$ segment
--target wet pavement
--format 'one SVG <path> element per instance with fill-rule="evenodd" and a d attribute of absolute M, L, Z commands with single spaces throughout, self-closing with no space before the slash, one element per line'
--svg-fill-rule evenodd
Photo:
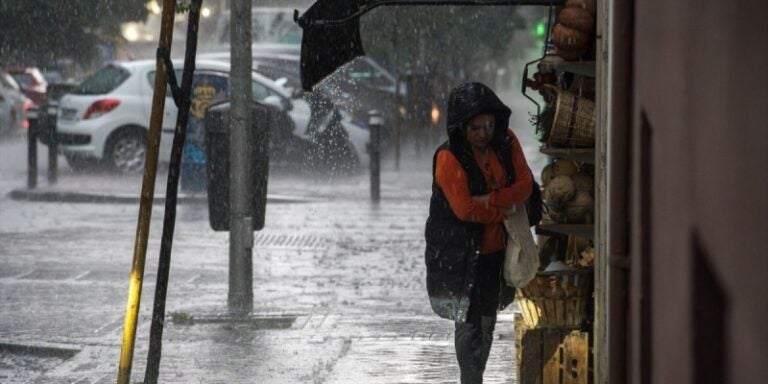
<path fill-rule="evenodd" d="M 406 159 L 398 172 L 389 160 L 384 163 L 380 204 L 370 202 L 368 173 L 330 180 L 314 180 L 305 175 L 271 175 L 265 229 L 255 233 L 253 264 L 254 313 L 245 321 L 227 321 L 228 263 L 228 234 L 210 230 L 204 196 L 183 194 L 178 209 L 170 276 L 159 383 L 458 383 L 453 344 L 453 324 L 432 314 L 426 294 L 423 258 L 423 228 L 427 213 L 430 188 L 431 153 Z M 44 179 L 44 147 L 40 151 L 41 179 L 36 191 L 26 190 L 25 141 L 19 138 L 0 139 L 0 383 L 113 383 L 116 377 L 138 212 L 136 200 L 141 184 L 140 177 L 73 173 L 62 158 L 58 184 L 48 184 Z M 165 174 L 161 173 L 157 180 L 131 382 L 140 382 L 144 377 L 162 223 Z M 486 375 L 486 383 L 516 383 L 513 309 L 501 313 Z M 76 199 L 87 194 L 100 196 L 99 204 Z"/>
<path fill-rule="evenodd" d="M 429 159 L 418 159 L 395 171 L 389 165 L 382 174 L 382 203 L 370 203 L 367 174 L 317 182 L 301 176 L 275 176 L 270 179 L 269 195 L 287 199 L 268 204 L 266 229 L 255 234 L 254 267 L 254 313 L 248 322 L 225 321 L 228 282 L 228 235 L 210 230 L 204 201 L 191 199 L 178 207 L 159 381 L 163 383 L 456 383 L 457 369 L 453 352 L 452 323 L 436 317 L 430 310 L 425 291 L 423 257 L 423 230 L 429 194 Z M 138 178 L 63 173 L 57 185 L 40 184 L 49 200 L 0 197 L 0 383 L 112 383 L 116 377 L 138 208 L 136 202 L 85 203 L 66 200 L 79 191 L 105 196 L 137 194 Z M 162 204 L 154 206 L 131 382 L 143 380 L 162 222 Z M 511 311 L 502 313 L 488 368 L 487 383 L 514 383 L 514 337 Z M 6 179 L 24 186 L 23 174 L 5 172 Z"/>

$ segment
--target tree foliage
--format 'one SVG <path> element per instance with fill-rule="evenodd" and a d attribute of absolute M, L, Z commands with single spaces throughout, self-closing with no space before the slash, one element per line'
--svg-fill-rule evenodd
<path fill-rule="evenodd" d="M 58 0 L 0 0 L 0 60 L 5 64 L 16 64 L 44 66 L 53 64 L 57 59 L 68 58 L 86 62 L 98 58 L 98 42 L 114 42 L 120 38 L 120 28 L 122 23 L 130 21 L 144 21 L 147 16 L 146 0 L 78 0 L 74 1 Z"/>

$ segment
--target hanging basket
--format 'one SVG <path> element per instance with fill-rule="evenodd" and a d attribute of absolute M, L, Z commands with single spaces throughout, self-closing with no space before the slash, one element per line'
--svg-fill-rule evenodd
<path fill-rule="evenodd" d="M 593 284 L 593 276 L 592 269 L 585 268 L 571 271 L 564 271 L 545 274 L 538 274 L 527 286 L 516 291 L 516 299 L 521 310 L 525 324 L 529 328 L 579 328 L 587 316 L 587 301 L 592 300 Z"/>
<path fill-rule="evenodd" d="M 548 145 L 551 147 L 594 147 L 595 141 L 595 103 L 588 99 L 577 96 L 565 90 L 557 89 L 556 109 L 551 130 L 548 139 Z"/>

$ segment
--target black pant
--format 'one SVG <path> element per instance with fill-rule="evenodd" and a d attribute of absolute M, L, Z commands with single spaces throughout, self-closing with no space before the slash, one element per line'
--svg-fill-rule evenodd
<path fill-rule="evenodd" d="M 499 302 L 501 278 L 501 270 L 504 257 L 504 251 L 486 255 L 480 255 L 477 267 L 475 284 L 472 291 L 467 319 L 465 323 L 455 322 L 455 347 L 457 359 L 460 368 L 462 384 L 481 384 L 483 380 L 483 375 L 493 339 L 493 334 Z"/>

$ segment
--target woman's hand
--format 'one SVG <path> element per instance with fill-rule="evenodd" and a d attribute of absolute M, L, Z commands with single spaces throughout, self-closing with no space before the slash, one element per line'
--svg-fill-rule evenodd
<path fill-rule="evenodd" d="M 472 196 L 472 198 L 473 200 L 484 205 L 487 209 L 489 206 L 489 200 L 490 194 L 484 194 L 486 195 Z"/>

